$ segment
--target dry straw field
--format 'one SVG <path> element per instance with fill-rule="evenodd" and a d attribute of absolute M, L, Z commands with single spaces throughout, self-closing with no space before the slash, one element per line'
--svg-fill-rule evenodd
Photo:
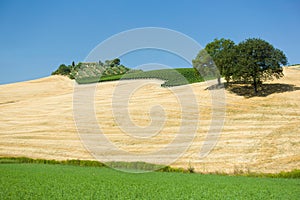
<path fill-rule="evenodd" d="M 180 86 L 172 88 L 160 88 L 161 80 L 132 80 L 101 83 L 97 85 L 94 104 L 96 116 L 103 134 L 118 148 L 130 153 L 141 154 L 150 153 L 162 148 L 173 140 L 180 127 L 181 119 L 181 106 L 173 92 L 185 91 L 185 87 L 190 87 L 194 91 L 200 111 L 190 110 L 190 121 L 195 116 L 199 115 L 198 126 L 195 136 L 185 153 L 174 162 L 171 166 L 187 168 L 190 164 L 196 171 L 207 172 L 224 172 L 231 173 L 237 170 L 272 173 L 300 168 L 300 66 L 284 68 L 285 78 L 271 82 L 264 86 L 264 91 L 257 96 L 245 95 L 248 87 L 232 87 L 224 93 L 227 100 L 223 103 L 226 109 L 224 125 L 215 147 L 207 157 L 200 158 L 199 154 L 210 126 L 212 105 L 211 94 L 212 90 L 207 89 L 209 85 L 205 83 L 198 83 L 187 86 Z M 52 76 L 36 80 L 4 85 L 0 85 L 0 156 L 24 156 L 34 158 L 65 160 L 70 159 L 94 159 L 81 142 L 73 117 L 73 98 L 74 82 L 62 76 Z M 125 91 L 133 84 L 143 85 L 131 94 L 127 107 L 133 124 L 138 127 L 147 127 L 153 120 L 158 122 L 163 119 L 164 123 L 156 135 L 135 131 L 134 136 L 126 134 L 121 127 L 126 127 L 126 124 L 117 123 L 114 116 L 112 105 L 116 111 L 124 109 L 124 105 L 118 102 L 117 98 L 113 104 L 113 98 L 116 86 L 118 84 L 118 91 Z M 149 112 L 154 105 L 160 105 L 164 110 L 165 116 Z M 116 160 L 125 159 L 120 155 L 107 151 L 106 156 Z M 165 155 L 161 155 L 161 159 L 172 154 L 171 152 Z M 93 85 L 86 85 L 82 87 L 93 87 Z M 86 122 L 87 130 L 90 124 Z M 157 160 L 148 160 L 155 163 Z M 186 132 L 187 136 L 192 133 Z"/>

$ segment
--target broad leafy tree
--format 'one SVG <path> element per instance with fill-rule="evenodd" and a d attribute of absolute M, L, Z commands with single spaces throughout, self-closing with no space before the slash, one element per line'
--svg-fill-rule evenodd
<path fill-rule="evenodd" d="M 263 81 L 270 80 L 277 78 L 283 77 L 282 66 L 287 64 L 287 59 L 284 53 L 278 49 L 274 48 L 271 44 L 261 39 L 252 38 L 254 39 L 248 39 L 238 44 L 236 49 L 237 63 L 233 78 L 237 80 L 251 81 L 254 88 L 255 93 L 258 93 L 258 88 Z"/>
<path fill-rule="evenodd" d="M 259 88 L 263 81 L 272 80 L 275 78 L 281 78 L 283 74 L 282 66 L 287 64 L 287 58 L 281 50 L 275 48 L 267 42 L 261 39 L 251 38 L 253 39 L 248 39 L 236 45 L 231 40 L 222 38 L 223 39 L 216 39 L 212 42 L 206 45 L 205 49 L 201 50 L 197 56 L 193 61 L 193 67 L 197 69 L 202 76 L 210 76 L 217 78 L 220 85 L 220 76 L 223 76 L 228 83 L 230 80 L 239 81 L 243 81 L 248 83 L 252 83 L 255 93 L 257 93 Z M 218 70 L 216 71 L 216 66 Z"/>

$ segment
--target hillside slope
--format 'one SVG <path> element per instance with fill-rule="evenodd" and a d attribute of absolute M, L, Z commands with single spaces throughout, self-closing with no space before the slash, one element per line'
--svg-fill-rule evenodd
<path fill-rule="evenodd" d="M 156 80 L 131 80 L 101 83 L 97 85 L 95 100 L 96 116 L 102 131 L 117 147 L 129 152 L 138 153 L 148 153 L 164 147 L 168 143 L 172 142 L 180 124 L 181 108 L 177 98 L 173 95 L 173 91 L 184 91 L 187 87 L 191 87 L 196 95 L 200 111 L 200 118 L 196 135 L 188 150 L 172 165 L 178 167 L 188 168 L 189 162 L 197 171 L 208 172 L 226 172 L 230 173 L 238 170 L 262 172 L 275 172 L 286 171 L 300 167 L 300 72 L 299 67 L 284 68 L 285 78 L 272 82 L 272 84 L 280 83 L 281 90 L 275 90 L 264 97 L 245 98 L 234 93 L 226 91 L 226 116 L 223 128 L 215 147 L 207 157 L 200 159 L 199 154 L 209 128 L 211 117 L 211 90 L 205 90 L 209 86 L 204 83 L 197 83 L 187 86 L 180 86 L 173 89 L 159 87 L 162 81 Z M 75 82 L 60 76 L 52 76 L 36 80 L 5 85 L 0 85 L 0 156 L 25 156 L 34 158 L 61 159 L 94 159 L 84 147 L 77 132 L 73 116 L 73 91 Z M 119 89 L 139 85 L 143 85 L 130 96 L 128 107 L 133 123 L 140 127 L 148 126 L 151 122 L 149 111 L 153 105 L 160 105 L 164 108 L 166 117 L 153 114 L 153 120 L 166 119 L 160 132 L 151 139 L 131 137 L 124 133 L 119 127 L 115 120 L 112 110 L 112 98 L 117 84 Z M 113 107 L 120 110 L 125 107 L 117 100 Z M 111 159 L 120 160 L 120 155 L 107 154 Z M 187 111 L 193 116 L 198 113 L 191 109 Z M 94 87 L 94 85 L 86 85 L 82 87 Z M 171 153 L 161 156 L 168 157 Z"/>

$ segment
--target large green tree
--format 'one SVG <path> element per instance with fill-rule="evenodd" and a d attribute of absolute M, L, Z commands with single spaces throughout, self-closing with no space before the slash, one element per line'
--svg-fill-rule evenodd
<path fill-rule="evenodd" d="M 274 48 L 271 44 L 261 39 L 252 38 L 254 39 L 248 39 L 238 44 L 236 48 L 237 64 L 234 71 L 233 78 L 237 80 L 251 81 L 254 88 L 255 93 L 258 93 L 258 88 L 263 81 L 270 80 L 277 78 L 283 77 L 282 66 L 287 64 L 287 58 L 281 50 Z"/>
<path fill-rule="evenodd" d="M 228 83 L 233 72 L 233 70 L 232 70 L 235 65 L 235 44 L 232 40 L 228 39 L 220 38 L 222 39 L 216 39 L 212 42 L 207 44 L 205 48 L 206 52 L 210 55 L 219 71 L 221 76 L 224 76 Z M 222 77 L 218 77 L 218 81 L 220 85 L 220 78 Z"/>

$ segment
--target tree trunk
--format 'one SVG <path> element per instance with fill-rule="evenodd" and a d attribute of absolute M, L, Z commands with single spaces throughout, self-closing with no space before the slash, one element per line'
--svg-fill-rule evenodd
<path fill-rule="evenodd" d="M 254 91 L 256 95 L 258 93 L 257 86 L 257 82 L 256 78 L 253 78 Z"/>
<path fill-rule="evenodd" d="M 221 85 L 221 77 L 219 75 L 217 79 L 218 81 L 218 85 Z"/>
<path fill-rule="evenodd" d="M 229 84 L 230 78 L 229 77 L 225 77 L 227 84 Z"/>

